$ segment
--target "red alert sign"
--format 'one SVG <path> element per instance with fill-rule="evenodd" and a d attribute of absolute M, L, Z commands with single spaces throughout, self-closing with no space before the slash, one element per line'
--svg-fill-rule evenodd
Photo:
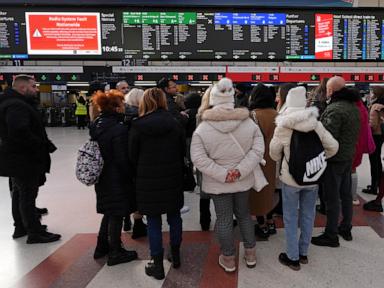
<path fill-rule="evenodd" d="M 28 54 L 35 55 L 101 55 L 100 15 L 99 13 L 82 13 L 60 12 L 26 12 L 26 28 L 27 34 Z"/>
<path fill-rule="evenodd" d="M 315 14 L 316 21 L 315 24 L 315 55 L 316 59 L 333 59 L 333 14 Z"/>

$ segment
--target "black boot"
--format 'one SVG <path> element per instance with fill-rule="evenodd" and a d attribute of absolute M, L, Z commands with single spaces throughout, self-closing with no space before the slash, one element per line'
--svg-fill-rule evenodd
<path fill-rule="evenodd" d="M 39 231 L 41 232 L 30 234 L 28 234 L 28 237 L 26 242 L 27 244 L 46 243 L 54 242 L 60 240 L 61 236 L 60 234 L 51 233 L 47 231 Z"/>
<path fill-rule="evenodd" d="M 208 231 L 210 227 L 211 218 L 210 207 L 210 199 L 200 199 L 200 222 L 202 230 L 203 231 Z"/>
<path fill-rule="evenodd" d="M 136 239 L 142 237 L 146 237 L 147 235 L 147 225 L 144 224 L 142 219 L 135 219 L 134 222 L 133 230 L 131 238 L 134 239 Z"/>
<path fill-rule="evenodd" d="M 117 216 L 109 216 L 108 229 L 108 238 L 110 250 L 108 257 L 107 265 L 110 266 L 116 265 L 122 263 L 127 263 L 138 258 L 136 251 L 129 251 L 122 248 L 121 237 L 121 232 L 123 221 L 123 217 Z"/>
<path fill-rule="evenodd" d="M 180 257 L 180 245 L 172 245 L 171 248 L 170 255 L 169 253 L 168 260 L 173 263 L 172 264 L 173 268 L 177 269 L 181 266 Z"/>
<path fill-rule="evenodd" d="M 23 225 L 18 225 L 16 226 L 15 227 L 14 232 L 12 236 L 13 239 L 15 239 L 23 237 L 27 235 L 27 232 Z"/>
<path fill-rule="evenodd" d="M 109 252 L 108 257 L 107 265 L 109 266 L 118 265 L 116 264 L 126 263 L 134 260 L 138 258 L 137 252 L 132 250 L 133 251 L 125 250 L 124 248 L 120 247 L 119 249 Z"/>
<path fill-rule="evenodd" d="M 149 276 L 151 276 L 158 280 L 161 280 L 165 278 L 164 268 L 163 263 L 163 253 L 162 253 L 159 255 L 153 256 L 151 261 L 147 263 L 147 264 L 145 267 L 145 273 Z"/>
<path fill-rule="evenodd" d="M 98 259 L 103 257 L 107 255 L 109 252 L 109 246 L 108 242 L 107 235 L 101 235 L 103 236 L 98 236 L 97 243 L 97 245 L 95 249 L 93 257 L 95 258 L 93 259 Z"/>

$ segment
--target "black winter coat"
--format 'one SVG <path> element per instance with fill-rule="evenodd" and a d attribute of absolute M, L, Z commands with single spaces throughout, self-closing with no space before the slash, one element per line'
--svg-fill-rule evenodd
<path fill-rule="evenodd" d="M 184 128 L 185 128 L 188 122 L 188 118 L 180 113 L 181 112 L 175 101 L 174 97 L 172 95 L 168 94 L 166 94 L 167 104 L 168 110 L 179 123 Z"/>
<path fill-rule="evenodd" d="M 91 124 L 90 131 L 91 138 L 98 142 L 104 162 L 103 169 L 98 182 L 95 186 L 97 201 L 97 213 L 116 216 L 124 216 L 134 211 L 136 207 L 134 198 L 132 170 L 128 157 L 128 127 L 123 124 L 124 115 L 116 113 L 101 113 L 97 119 Z"/>
<path fill-rule="evenodd" d="M 133 119 L 138 117 L 138 107 L 126 105 L 125 112 L 125 122 L 130 125 L 130 123 Z"/>
<path fill-rule="evenodd" d="M 24 96 L 12 89 L 7 89 L 0 96 L 0 176 L 23 176 L 35 173 L 41 176 L 50 171 L 51 160 L 49 154 L 55 151 L 56 147 L 48 138 L 40 114 L 37 110 L 35 101 Z"/>
<path fill-rule="evenodd" d="M 185 99 L 186 112 L 189 116 L 188 121 L 186 128 L 186 137 L 188 138 L 192 138 L 193 132 L 195 131 L 196 127 L 196 116 L 198 112 L 198 110 L 201 104 L 201 97 L 199 94 L 195 93 L 190 93 L 192 94 L 187 95 Z"/>
<path fill-rule="evenodd" d="M 130 135 L 129 156 L 135 167 L 136 177 L 136 194 L 138 210 L 141 214 L 152 216 L 168 213 L 175 213 L 183 207 L 183 165 L 185 150 L 185 138 L 182 129 L 170 112 L 160 109 L 154 112 L 133 120 Z"/>

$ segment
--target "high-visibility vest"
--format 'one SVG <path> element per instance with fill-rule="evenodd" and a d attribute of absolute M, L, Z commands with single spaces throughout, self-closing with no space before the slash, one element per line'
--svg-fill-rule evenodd
<path fill-rule="evenodd" d="M 87 115 L 87 110 L 85 105 L 80 103 L 77 100 L 76 102 L 76 106 L 75 115 L 78 116 Z"/>

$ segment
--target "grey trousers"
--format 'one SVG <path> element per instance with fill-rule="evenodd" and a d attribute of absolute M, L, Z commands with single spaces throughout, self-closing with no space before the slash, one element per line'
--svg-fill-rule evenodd
<path fill-rule="evenodd" d="M 325 231 L 329 236 L 337 236 L 338 232 L 338 226 L 340 211 L 341 208 L 343 218 L 340 224 L 340 229 L 345 230 L 352 230 L 352 224 L 353 208 L 352 203 L 351 180 L 351 168 L 352 164 L 349 160 L 345 162 L 328 162 L 326 170 L 324 174 L 323 190 L 325 197 L 327 220 Z"/>
<path fill-rule="evenodd" d="M 353 200 L 358 200 L 357 192 L 358 180 L 358 176 L 356 172 L 355 172 L 351 174 L 351 188 L 352 196 Z"/>
<path fill-rule="evenodd" d="M 235 214 L 243 240 L 245 248 L 254 248 L 256 243 L 255 240 L 254 227 L 249 210 L 249 191 L 245 192 L 241 192 L 221 194 L 217 195 L 211 193 L 210 195 L 213 200 L 217 217 L 216 226 L 216 231 L 221 248 L 221 253 L 226 256 L 233 256 L 237 252 L 234 244 L 233 221 L 233 214 Z"/>

